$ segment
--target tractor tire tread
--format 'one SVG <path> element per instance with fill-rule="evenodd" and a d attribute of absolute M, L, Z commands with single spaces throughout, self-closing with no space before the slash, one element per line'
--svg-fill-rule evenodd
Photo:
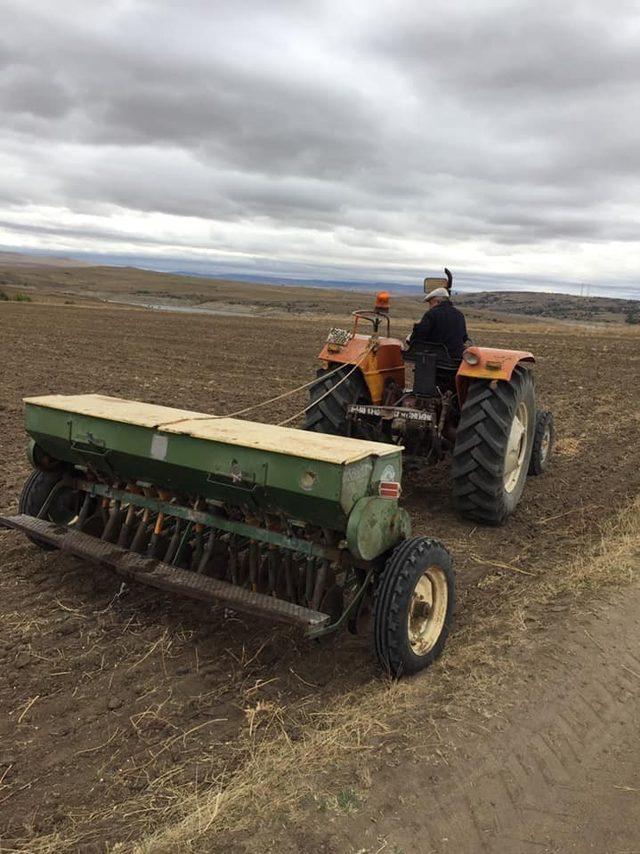
<path fill-rule="evenodd" d="M 305 430 L 337 435 L 346 435 L 347 431 L 346 411 L 349 404 L 361 401 L 370 401 L 369 391 L 360 371 L 353 371 L 353 365 L 345 365 L 343 369 L 320 370 L 316 379 L 309 390 L 311 408 L 305 414 Z M 344 379 L 351 370 L 351 375 Z"/>
<path fill-rule="evenodd" d="M 52 488 L 59 479 L 61 475 L 59 471 L 51 472 L 45 472 L 39 469 L 34 469 L 24 483 L 19 500 L 18 513 L 22 514 L 37 517 Z M 55 547 L 38 539 L 31 535 L 27 534 L 28 539 L 45 551 L 54 551 Z"/>
<path fill-rule="evenodd" d="M 548 469 L 550 456 L 552 451 L 555 437 L 555 432 L 553 414 L 550 410 L 538 410 L 536 413 L 536 423 L 531 457 L 528 472 L 529 476 L 536 476 L 544 473 Z M 544 462 L 541 458 L 541 447 L 547 425 L 550 425 L 550 443 Z"/>
<path fill-rule="evenodd" d="M 521 366 L 516 366 L 509 381 L 476 380 L 471 382 L 461 415 L 453 455 L 452 475 L 454 504 L 461 516 L 492 525 L 501 525 L 513 510 L 521 494 L 530 458 L 525 460 L 525 471 L 511 495 L 507 494 L 504 487 L 504 460 L 513 418 L 519 401 L 526 401 L 529 412 L 529 455 L 533 446 L 534 389 L 532 372 Z"/>

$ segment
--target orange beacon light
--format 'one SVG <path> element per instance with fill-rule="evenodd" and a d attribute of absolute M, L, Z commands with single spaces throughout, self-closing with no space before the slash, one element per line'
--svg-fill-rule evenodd
<path fill-rule="evenodd" d="M 390 308 L 389 304 L 390 300 L 389 293 L 386 291 L 382 291 L 377 293 L 376 297 L 375 308 L 376 312 L 388 313 Z"/>

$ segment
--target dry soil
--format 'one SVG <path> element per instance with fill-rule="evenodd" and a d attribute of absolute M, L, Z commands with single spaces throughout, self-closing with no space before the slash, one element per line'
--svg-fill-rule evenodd
<path fill-rule="evenodd" d="M 308 643 L 289 630 L 134 586 L 61 554 L 43 552 L 13 532 L 1 531 L 0 596 L 0 841 L 4 850 L 97 852 L 119 843 L 127 850 L 137 841 L 158 837 L 149 850 L 260 850 L 271 850 L 256 824 L 270 828 L 276 814 L 250 813 L 265 803 L 248 793 L 244 817 L 237 808 L 184 835 L 163 837 L 163 826 L 179 821 L 193 792 L 219 796 L 250 772 L 270 739 L 283 738 L 293 747 L 306 743 L 306 724 L 331 709 L 355 708 L 390 691 L 371 659 L 368 637 L 343 636 L 324 646 Z M 405 479 L 405 499 L 415 530 L 442 538 L 455 556 L 459 601 L 450 659 L 413 681 L 409 700 L 415 720 L 422 720 L 421 695 L 434 709 L 454 709 L 482 665 L 461 654 L 465 641 L 498 630 L 491 643 L 508 643 L 509 630 L 494 622 L 502 602 L 551 582 L 558 567 L 595 547 L 608 526 L 639 492 L 640 412 L 634 390 L 640 371 L 640 334 L 624 325 L 595 329 L 512 321 L 476 320 L 473 338 L 487 344 L 530 349 L 536 354 L 538 402 L 554 411 L 559 435 L 552 472 L 529 481 L 520 507 L 503 529 L 481 528 L 455 518 L 449 493 L 447 464 L 411 472 Z M 340 319 L 335 303 L 326 317 L 211 317 L 157 312 L 36 296 L 31 303 L 0 302 L 0 512 L 14 511 L 27 471 L 21 399 L 29 394 L 97 392 L 205 411 L 231 412 L 300 384 L 311 377 L 328 324 Z M 368 794 L 367 762 L 412 741 L 411 729 L 395 722 L 395 736 L 381 719 L 355 761 L 346 748 L 330 770 L 314 767 L 319 794 L 294 805 L 303 811 L 306 837 L 297 825 L 277 828 L 291 850 L 356 851 L 376 851 L 361 822 L 385 820 L 385 793 Z M 471 851 L 483 848 L 444 847 L 441 815 L 426 836 L 431 847 L 417 847 L 425 817 L 421 811 L 417 829 L 408 828 L 389 851 Z M 459 811 L 460 787 L 446 776 L 432 781 L 433 792 L 442 786 L 444 815 Z M 304 406 L 304 395 L 256 412 L 260 420 L 277 422 Z M 467 777 L 476 766 L 473 758 L 457 772 Z M 407 312 L 397 329 L 404 337 L 410 326 Z M 325 833 L 327 809 L 337 830 Z M 487 732 L 487 751 L 497 736 Z M 509 828 L 522 821 L 516 810 Z M 485 773 L 495 782 L 494 764 Z M 517 733 L 518 719 L 508 724 Z"/>

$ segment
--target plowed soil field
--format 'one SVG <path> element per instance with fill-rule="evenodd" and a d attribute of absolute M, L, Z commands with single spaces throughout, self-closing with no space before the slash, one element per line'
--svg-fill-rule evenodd
<path fill-rule="evenodd" d="M 42 551 L 14 532 L 0 531 L 0 846 L 2 850 L 99 852 L 141 844 L 143 850 L 275 850 L 255 830 L 302 809 L 313 818 L 278 828 L 292 850 L 335 850 L 322 834 L 330 816 L 360 809 L 370 757 L 405 749 L 407 722 L 482 706 L 488 689 L 478 671 L 500 680 L 512 639 L 525 626 L 542 632 L 548 621 L 564 619 L 573 595 L 569 581 L 558 594 L 555 576 L 577 556 L 588 555 L 640 489 L 640 412 L 635 391 L 640 373 L 640 334 L 631 328 L 511 323 L 477 320 L 471 332 L 478 343 L 532 350 L 537 356 L 536 378 L 539 406 L 554 410 L 558 437 L 553 469 L 545 476 L 530 479 L 519 509 L 503 529 L 476 527 L 455 518 L 449 493 L 448 464 L 412 471 L 405 479 L 405 501 L 416 531 L 442 538 L 454 556 L 460 594 L 455 629 L 442 662 L 404 687 L 392 688 L 375 669 L 367 637 L 342 636 L 322 645 L 309 643 L 287 629 L 135 586 L 64 555 Z M 232 412 L 301 384 L 314 374 L 316 357 L 329 325 L 346 322 L 343 317 L 203 317 L 92 304 L 68 305 L 34 300 L 30 303 L 0 302 L 0 512 L 14 512 L 28 470 L 21 399 L 32 394 L 96 392 L 216 413 Z M 304 394 L 257 411 L 257 419 L 276 423 L 305 406 Z M 408 316 L 396 328 L 399 337 L 410 330 Z M 422 748 L 438 749 L 430 737 Z M 555 597 L 543 607 L 544 591 Z"/>

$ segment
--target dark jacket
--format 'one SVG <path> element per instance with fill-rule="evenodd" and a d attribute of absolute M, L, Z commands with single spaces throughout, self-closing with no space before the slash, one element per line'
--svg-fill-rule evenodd
<path fill-rule="evenodd" d="M 465 344 L 469 340 L 463 313 L 448 300 L 437 305 L 425 313 L 421 321 L 415 325 L 409 341 L 409 346 L 412 347 L 422 343 L 444 344 L 447 348 L 452 359 L 461 359 Z"/>

